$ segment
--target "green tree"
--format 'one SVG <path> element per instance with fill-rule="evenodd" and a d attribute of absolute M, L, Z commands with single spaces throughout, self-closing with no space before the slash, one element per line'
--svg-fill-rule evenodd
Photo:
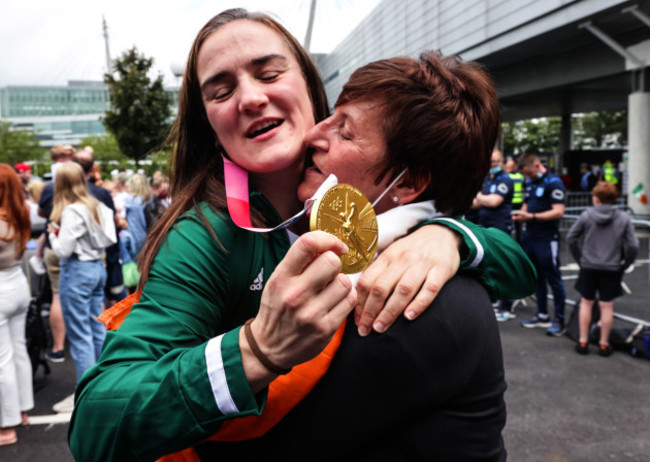
<path fill-rule="evenodd" d="M 525 153 L 550 153 L 559 151 L 560 145 L 561 117 L 545 117 L 542 118 L 523 120 L 512 123 L 503 123 L 502 128 L 504 147 L 504 153 L 516 156 Z"/>
<path fill-rule="evenodd" d="M 574 149 L 593 148 L 608 148 L 625 146 L 627 143 L 627 134 L 628 130 L 627 125 L 628 119 L 627 110 L 621 110 L 619 111 L 611 111 L 593 112 L 581 114 L 576 114 L 572 119 L 572 126 L 574 137 Z"/>
<path fill-rule="evenodd" d="M 40 147 L 35 134 L 32 130 L 13 130 L 11 122 L 0 120 L 0 162 L 12 165 L 21 162 L 32 161 L 36 163 L 40 163 L 49 162 L 45 158 L 47 154 L 46 150 Z"/>
<path fill-rule="evenodd" d="M 114 136 L 121 151 L 130 158 L 135 160 L 137 166 L 139 161 L 156 149 L 161 145 L 168 131 L 168 121 L 171 115 L 171 100 L 164 90 L 162 74 L 153 80 L 148 76 L 153 63 L 153 58 L 147 58 L 138 52 L 138 48 L 134 47 L 113 61 L 114 69 L 114 74 L 105 74 L 104 81 L 108 87 L 110 102 L 110 110 L 106 111 L 103 122 L 107 130 Z"/>
<path fill-rule="evenodd" d="M 152 153 L 150 160 L 151 160 L 151 164 L 149 168 L 145 169 L 147 176 L 152 176 L 155 171 L 160 171 L 167 176 L 171 175 L 170 174 L 170 163 L 171 149 L 166 147 L 166 149 Z"/>

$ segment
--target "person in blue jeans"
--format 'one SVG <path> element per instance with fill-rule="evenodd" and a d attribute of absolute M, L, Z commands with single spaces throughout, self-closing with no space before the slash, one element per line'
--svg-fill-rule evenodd
<path fill-rule="evenodd" d="M 86 180 L 81 166 L 72 162 L 64 164 L 58 169 L 54 185 L 54 203 L 48 230 L 52 250 L 61 260 L 60 295 L 65 326 L 70 346 L 70 352 L 75 365 L 77 383 L 85 371 L 95 363 L 100 354 L 105 334 L 105 327 L 95 318 L 101 314 L 106 274 L 101 258 L 105 248 L 117 241 L 112 211 L 89 194 L 86 185 Z"/>
<path fill-rule="evenodd" d="M 524 204 L 519 212 L 513 215 L 514 222 L 526 222 L 526 228 L 522 237 L 521 246 L 536 267 L 538 274 L 536 291 L 537 305 L 537 313 L 532 319 L 521 322 L 522 327 L 532 328 L 536 327 L 547 328 L 547 335 L 560 336 L 565 333 L 564 307 L 566 296 L 565 286 L 561 278 L 559 258 L 559 223 L 565 212 L 565 188 L 561 179 L 547 170 L 535 154 L 524 154 L 519 161 L 519 169 L 526 176 Z M 547 282 L 551 287 L 554 299 L 554 313 L 555 317 L 552 322 L 547 309 Z"/>

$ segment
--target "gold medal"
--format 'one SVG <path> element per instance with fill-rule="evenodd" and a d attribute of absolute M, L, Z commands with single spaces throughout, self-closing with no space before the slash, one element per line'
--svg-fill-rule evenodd
<path fill-rule="evenodd" d="M 340 257 L 342 262 L 342 272 L 347 274 L 359 272 L 366 268 L 375 256 L 378 239 L 378 232 L 376 214 L 368 199 L 356 188 L 347 184 L 339 184 L 330 188 L 319 200 L 315 202 L 311 210 L 310 227 L 312 231 L 318 229 L 335 235 L 349 246 L 349 251 Z"/>

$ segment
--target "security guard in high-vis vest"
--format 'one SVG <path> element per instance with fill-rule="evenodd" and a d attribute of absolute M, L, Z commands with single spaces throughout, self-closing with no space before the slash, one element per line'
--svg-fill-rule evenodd
<path fill-rule="evenodd" d="M 547 335 L 560 336 L 565 333 L 564 310 L 566 291 L 560 274 L 559 251 L 559 223 L 565 212 L 565 198 L 566 192 L 562 179 L 547 171 L 535 154 L 526 154 L 519 159 L 520 170 L 526 176 L 524 204 L 519 212 L 513 215 L 513 221 L 526 222 L 526 228 L 522 237 L 521 246 L 536 267 L 538 274 L 536 293 L 537 313 L 532 319 L 520 322 L 523 327 L 540 327 L 547 328 Z M 547 308 L 547 282 L 551 286 L 554 301 L 555 317 L 551 323 Z"/>
<path fill-rule="evenodd" d="M 618 172 L 615 166 L 611 162 L 609 159 L 603 165 L 602 169 L 604 182 L 605 181 L 609 182 L 615 185 L 618 185 L 619 180 L 618 176 Z"/>
<path fill-rule="evenodd" d="M 508 174 L 513 184 L 512 209 L 513 211 L 520 210 L 524 201 L 524 189 L 525 177 L 520 171 L 516 170 L 516 164 L 514 160 L 510 159 L 504 164 L 504 169 Z M 514 222 L 514 232 L 516 241 L 521 243 L 522 226 L 522 222 Z"/>

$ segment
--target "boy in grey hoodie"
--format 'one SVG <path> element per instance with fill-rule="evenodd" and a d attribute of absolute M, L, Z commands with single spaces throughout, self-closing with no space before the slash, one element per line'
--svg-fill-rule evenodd
<path fill-rule="evenodd" d="M 592 190 L 593 207 L 584 211 L 568 232 L 567 240 L 571 253 L 580 266 L 580 271 L 576 288 L 582 296 L 580 303 L 579 320 L 579 342 L 576 346 L 576 351 L 581 354 L 588 354 L 588 336 L 595 296 L 598 291 L 601 316 L 601 328 L 599 354 L 603 356 L 610 356 L 613 350 L 609 344 L 609 336 L 613 322 L 613 299 L 622 295 L 621 282 L 623 271 L 634 263 L 639 245 L 630 216 L 614 206 L 618 193 L 616 186 L 609 182 L 601 181 Z"/>

